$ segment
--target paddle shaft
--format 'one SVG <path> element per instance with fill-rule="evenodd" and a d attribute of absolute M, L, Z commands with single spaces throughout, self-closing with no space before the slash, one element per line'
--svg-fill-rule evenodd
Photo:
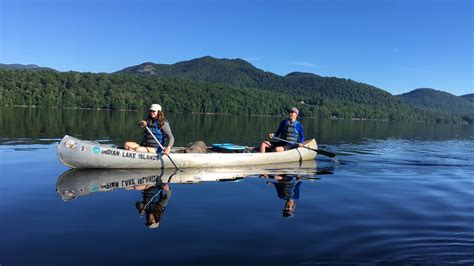
<path fill-rule="evenodd" d="M 161 143 L 158 140 L 152 132 L 148 127 L 149 126 L 145 126 L 145 127 L 149 133 L 154 139 L 158 144 L 159 146 L 162 150 L 163 151 L 165 150 Z M 169 154 L 166 154 L 175 167 L 175 168 L 179 170 L 179 169 L 175 163 L 172 159 Z"/>
<path fill-rule="evenodd" d="M 310 147 L 304 146 L 303 144 L 302 148 L 303 147 L 310 150 L 314 151 L 322 155 L 324 155 L 332 158 L 336 156 L 334 153 L 318 149 L 314 149 Z M 285 142 L 290 144 L 299 145 L 299 143 L 293 142 L 283 139 L 273 136 L 272 138 L 277 140 Z"/>

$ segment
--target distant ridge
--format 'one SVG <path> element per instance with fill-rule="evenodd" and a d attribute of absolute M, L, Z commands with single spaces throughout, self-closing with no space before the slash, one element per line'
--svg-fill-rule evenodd
<path fill-rule="evenodd" d="M 269 115 L 282 114 L 290 106 L 297 106 L 302 116 L 338 119 L 409 121 L 426 121 L 440 123 L 474 123 L 474 116 L 471 102 L 451 94 L 430 89 L 420 89 L 397 96 L 379 88 L 349 79 L 320 76 L 312 73 L 294 72 L 282 76 L 259 69 L 243 59 L 219 59 L 209 56 L 198 58 L 173 64 L 157 64 L 149 62 L 126 68 L 111 74 L 104 73 L 43 71 L 38 70 L 52 70 L 34 65 L 0 65 L 10 70 L 0 70 L 0 106 L 32 106 L 113 109 L 130 109 L 134 110 L 146 108 L 149 101 L 160 102 L 171 112 L 194 113 L 210 113 L 252 115 Z"/>
<path fill-rule="evenodd" d="M 37 71 L 48 70 L 57 71 L 53 69 L 46 67 L 41 67 L 37 65 L 33 64 L 23 65 L 25 64 L 4 64 L 0 63 L 0 69 L 13 70 L 26 70 Z"/>
<path fill-rule="evenodd" d="M 173 64 L 157 64 L 149 62 L 134 66 L 128 67 L 114 73 L 119 74 L 130 74 L 163 77 L 177 77 L 194 80 L 205 81 L 203 82 L 224 84 L 241 88 L 258 88 L 262 82 L 280 82 L 280 77 L 272 73 L 263 71 L 255 67 L 246 61 L 241 59 L 219 59 L 209 56 L 194 59 Z"/>
<path fill-rule="evenodd" d="M 326 99 L 336 101 L 341 105 L 345 105 L 351 103 L 364 105 L 368 104 L 387 107 L 396 107 L 404 104 L 400 100 L 389 93 L 383 90 L 370 85 L 346 79 L 331 77 L 322 77 L 313 73 L 294 72 L 284 76 L 279 75 L 259 69 L 243 59 L 219 59 L 209 56 L 203 57 L 177 63 L 171 65 L 163 64 L 156 64 L 148 62 L 139 65 L 126 68 L 114 73 L 121 74 L 128 74 L 145 76 L 164 77 L 175 77 L 206 82 L 216 84 L 222 84 L 238 88 L 256 88 L 265 90 L 282 92 L 298 97 L 307 104 L 317 105 L 322 103 L 322 99 Z"/>
<path fill-rule="evenodd" d="M 462 98 L 469 101 L 474 103 L 474 93 L 470 93 L 472 94 L 468 94 L 460 96 Z"/>
<path fill-rule="evenodd" d="M 474 114 L 474 105 L 469 101 L 463 97 L 456 96 L 452 94 L 442 91 L 432 89 L 428 88 L 421 88 L 396 96 L 412 106 L 429 110 L 436 111 L 448 112 L 458 114 Z"/>

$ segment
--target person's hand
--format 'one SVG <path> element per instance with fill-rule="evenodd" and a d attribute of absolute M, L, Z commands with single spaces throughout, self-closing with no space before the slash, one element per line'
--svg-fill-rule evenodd
<path fill-rule="evenodd" d="M 166 155 L 170 155 L 169 154 L 171 151 L 171 147 L 168 146 L 164 151 L 163 153 Z"/>
<path fill-rule="evenodd" d="M 271 133 L 267 136 L 271 139 L 273 139 L 274 135 L 275 134 Z"/>
<path fill-rule="evenodd" d="M 170 188 L 168 184 L 166 184 L 161 187 L 167 192 L 169 192 Z"/>
<path fill-rule="evenodd" d="M 143 127 L 147 126 L 147 122 L 144 120 L 143 120 L 139 122 L 138 125 L 140 128 L 145 128 Z"/>

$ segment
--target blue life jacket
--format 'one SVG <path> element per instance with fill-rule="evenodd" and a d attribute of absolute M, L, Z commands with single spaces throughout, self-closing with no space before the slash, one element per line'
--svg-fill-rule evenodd
<path fill-rule="evenodd" d="M 290 181 L 284 174 L 283 179 L 276 182 L 272 182 L 276 189 L 278 197 L 285 200 L 290 199 L 299 199 L 300 195 L 300 189 L 302 181 L 300 180 L 293 180 L 291 176 L 290 179 L 291 177 Z"/>
<path fill-rule="evenodd" d="M 286 123 L 284 128 L 283 129 L 281 134 L 282 138 L 292 142 L 298 142 L 300 137 L 300 134 L 296 129 L 297 124 L 301 124 L 300 123 L 297 119 L 293 122 L 289 121 L 291 120 L 286 120 Z"/>
<path fill-rule="evenodd" d="M 144 204 L 147 204 L 146 209 L 149 210 L 153 211 L 157 209 L 157 205 L 159 201 L 164 195 L 163 189 L 162 189 L 158 187 L 154 187 L 146 189 L 142 192 L 143 200 Z"/>
<path fill-rule="evenodd" d="M 158 141 L 164 146 L 165 141 L 166 137 L 162 130 L 158 127 L 158 121 L 156 120 L 147 119 L 147 123 L 149 128 Z M 151 134 L 149 134 L 148 130 L 145 129 L 142 144 L 142 146 L 149 147 L 153 147 L 157 149 L 157 151 L 161 152 L 161 149 Z"/>

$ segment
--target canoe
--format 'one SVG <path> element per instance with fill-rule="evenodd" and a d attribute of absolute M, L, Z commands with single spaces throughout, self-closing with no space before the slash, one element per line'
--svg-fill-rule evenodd
<path fill-rule="evenodd" d="M 162 156 L 157 154 L 129 151 L 92 141 L 82 140 L 66 135 L 60 142 L 57 148 L 59 161 L 69 167 L 83 169 L 91 168 L 98 169 L 128 169 L 132 168 L 141 169 L 176 168 L 167 156 Z M 281 163 L 298 162 L 315 159 L 317 154 L 315 151 L 304 148 L 297 148 L 282 152 L 276 152 L 260 153 L 256 152 L 240 153 L 219 153 L 215 152 L 203 153 L 172 153 L 175 151 L 184 148 L 174 148 L 170 155 L 173 160 L 179 168 L 201 168 L 228 167 L 257 165 L 275 163 Z M 317 145 L 316 140 L 312 139 L 305 142 L 304 145 L 313 149 L 317 149 Z"/>
<path fill-rule="evenodd" d="M 105 192 L 114 191 L 118 189 L 135 190 L 142 190 L 148 187 L 167 183 L 174 184 L 192 184 L 204 182 L 233 182 L 238 181 L 248 177 L 258 177 L 261 175 L 296 175 L 304 177 L 307 176 L 312 177 L 317 174 L 316 161 L 305 161 L 301 163 L 272 164 L 226 168 L 188 168 L 178 171 L 172 168 L 154 169 L 72 169 L 65 172 L 59 177 L 56 183 L 56 193 L 65 201 L 67 201 L 100 192 Z"/>

